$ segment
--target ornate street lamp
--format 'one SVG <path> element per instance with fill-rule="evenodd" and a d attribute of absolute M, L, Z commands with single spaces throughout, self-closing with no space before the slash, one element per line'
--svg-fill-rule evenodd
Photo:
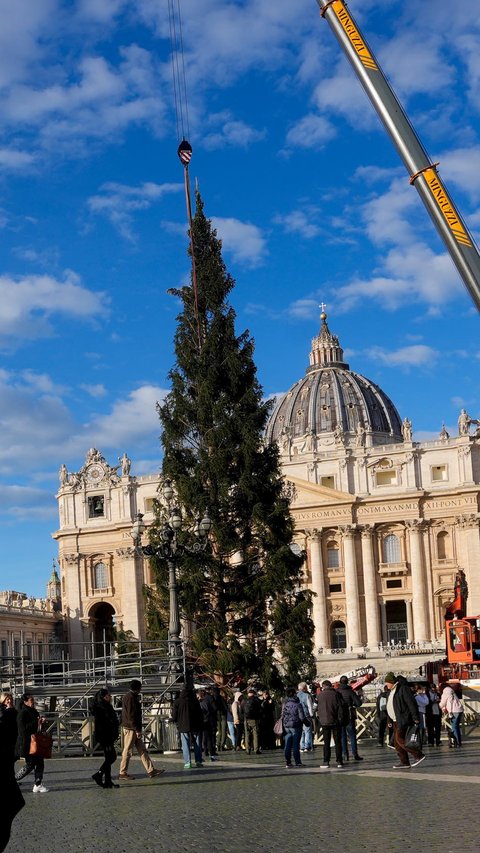
<path fill-rule="evenodd" d="M 169 614 L 168 637 L 168 655 L 170 663 L 170 669 L 176 672 L 181 672 L 183 668 L 183 656 L 182 641 L 180 637 L 180 618 L 176 572 L 177 562 L 184 552 L 198 554 L 206 549 L 208 537 L 213 523 L 206 512 L 202 518 L 197 518 L 192 530 L 197 540 L 190 546 L 178 542 L 178 532 L 182 529 L 183 523 L 181 511 L 177 506 L 173 505 L 174 491 L 170 480 L 166 479 L 163 484 L 162 493 L 165 509 L 162 509 L 159 544 L 142 546 L 141 542 L 145 527 L 142 513 L 137 513 L 133 526 L 130 532 L 136 551 L 146 557 L 159 556 L 166 560 L 169 573 Z"/>

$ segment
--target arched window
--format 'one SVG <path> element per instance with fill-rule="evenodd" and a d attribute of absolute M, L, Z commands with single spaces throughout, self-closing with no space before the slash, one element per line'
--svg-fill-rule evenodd
<path fill-rule="evenodd" d="M 441 531 L 437 536 L 437 555 L 439 560 L 447 559 L 451 556 L 450 537 L 448 531 Z"/>
<path fill-rule="evenodd" d="M 103 589 L 108 587 L 108 579 L 107 568 L 103 562 L 97 562 L 94 567 L 94 587 L 97 589 Z"/>
<path fill-rule="evenodd" d="M 327 543 L 326 551 L 327 553 L 327 568 L 339 568 L 339 552 L 338 543 L 333 540 L 328 542 Z"/>
<path fill-rule="evenodd" d="M 401 562 L 401 556 L 400 543 L 398 537 L 393 534 L 388 534 L 383 541 L 383 562 L 388 564 Z"/>
<path fill-rule="evenodd" d="M 331 627 L 331 648 L 336 649 L 342 648 L 346 648 L 346 627 L 344 622 L 340 621 L 335 621 Z"/>

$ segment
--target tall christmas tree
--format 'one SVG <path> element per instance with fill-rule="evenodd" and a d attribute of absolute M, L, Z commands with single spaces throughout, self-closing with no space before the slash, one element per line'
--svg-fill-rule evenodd
<path fill-rule="evenodd" d="M 286 670 L 292 675 L 311 673 L 313 625 L 309 616 L 309 593 L 299 590 L 303 558 L 291 551 L 293 524 L 280 472 L 277 446 L 264 444 L 263 434 L 272 404 L 264 400 L 253 358 L 254 344 L 247 330 L 238 336 L 235 331 L 235 312 L 227 300 L 235 284 L 222 259 L 221 243 L 204 212 L 202 199 L 197 191 L 192 233 L 196 272 L 196 289 L 188 286 L 170 291 L 183 303 L 175 336 L 176 363 L 170 373 L 171 389 L 163 405 L 159 406 L 164 451 L 163 474 L 173 482 L 180 505 L 193 519 L 207 511 L 213 523 L 209 549 L 200 556 L 183 555 L 179 569 L 179 587 L 182 612 L 195 626 L 192 640 L 196 655 L 207 669 L 221 673 L 248 668 L 271 684 L 275 651 L 283 656 Z M 164 566 L 157 560 L 159 587 L 164 581 Z M 158 530 L 154 526 L 151 534 L 154 540 Z"/>

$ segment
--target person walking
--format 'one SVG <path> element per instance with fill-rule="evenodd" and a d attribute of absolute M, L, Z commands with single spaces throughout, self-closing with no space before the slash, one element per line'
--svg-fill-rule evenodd
<path fill-rule="evenodd" d="M 303 726 L 305 722 L 306 718 L 303 706 L 299 699 L 295 688 L 289 688 L 286 693 L 286 697 L 283 703 L 282 712 L 282 718 L 284 733 L 284 754 L 286 767 L 291 769 L 292 765 L 292 751 L 295 767 L 302 767 L 300 755 L 300 744 Z"/>
<path fill-rule="evenodd" d="M 343 767 L 341 736 L 341 727 L 344 716 L 344 710 L 345 706 L 340 693 L 333 688 L 331 681 L 325 679 L 321 685 L 321 691 L 317 696 L 317 713 L 323 736 L 323 760 L 322 769 L 328 769 L 330 765 L 331 753 L 331 737 L 334 741 L 336 760 L 338 769 Z"/>
<path fill-rule="evenodd" d="M 263 697 L 261 704 L 260 733 L 260 749 L 275 749 L 276 745 L 276 736 L 273 730 L 276 718 L 275 713 L 275 701 L 268 690 L 264 690 Z"/>
<path fill-rule="evenodd" d="M 17 722 L 18 732 L 16 748 L 16 755 L 25 758 L 25 764 L 16 775 L 16 780 L 20 781 L 34 771 L 34 780 L 33 793 L 46 793 L 49 789 L 43 784 L 44 766 L 44 759 L 34 754 L 30 755 L 31 736 L 36 733 L 46 721 L 35 708 L 35 700 L 33 694 L 25 693 L 20 698 L 20 708 L 17 715 Z"/>
<path fill-rule="evenodd" d="M 93 781 L 100 787 L 107 789 L 120 788 L 117 784 L 112 781 L 111 768 L 117 758 L 117 753 L 114 745 L 118 738 L 119 732 L 119 723 L 117 715 L 112 705 L 112 697 L 108 688 L 102 688 L 96 693 L 92 706 L 92 713 L 94 717 L 94 739 L 102 747 L 104 754 L 104 760 L 98 771 L 92 775 Z"/>
<path fill-rule="evenodd" d="M 259 744 L 259 730 L 261 714 L 261 702 L 257 695 L 254 688 L 250 687 L 247 691 L 247 697 L 244 704 L 245 738 L 245 743 L 248 754 L 252 753 L 252 743 L 253 745 L 253 751 L 258 755 L 261 751 Z"/>
<path fill-rule="evenodd" d="M 212 762 L 217 760 L 215 743 L 215 739 L 217 716 L 216 706 L 212 695 L 204 689 L 200 689 L 198 695 L 203 717 L 203 749 L 206 756 L 209 756 Z"/>
<path fill-rule="evenodd" d="M 303 726 L 300 745 L 301 752 L 312 752 L 313 748 L 313 702 L 306 682 L 303 681 L 298 684 L 297 696 L 303 707 L 305 717 L 308 721 L 308 724 L 304 724 Z"/>
<path fill-rule="evenodd" d="M 17 712 L 14 706 L 12 693 L 1 693 L 0 698 L 0 787 L 1 795 L 0 799 L 2 811 L 0 822 L 0 852 L 5 849 L 10 838 L 12 823 L 15 817 L 24 806 L 25 802 L 15 779 L 14 767 L 15 757 L 15 746 L 17 738 Z"/>
<path fill-rule="evenodd" d="M 415 699 L 419 710 L 420 718 L 421 733 L 420 746 L 423 747 L 426 737 L 426 717 L 430 700 L 427 692 L 425 688 L 422 684 L 415 684 Z"/>
<path fill-rule="evenodd" d="M 407 730 L 412 725 L 420 726 L 420 715 L 417 703 L 410 687 L 405 677 L 401 676 L 395 676 L 393 672 L 389 672 L 385 677 L 385 682 L 390 690 L 387 701 L 387 714 L 393 726 L 394 736 L 394 744 L 400 763 L 395 765 L 393 769 L 403 769 L 416 766 L 425 760 L 426 756 L 417 748 L 406 746 L 405 741 Z M 410 762 L 409 754 L 415 759 Z"/>
<path fill-rule="evenodd" d="M 426 709 L 426 722 L 428 741 L 429 746 L 440 746 L 441 738 L 441 728 L 442 712 L 439 705 L 440 699 L 440 694 L 434 686 L 427 684 L 426 692 L 429 697 L 430 702 Z"/>
<path fill-rule="evenodd" d="M 185 686 L 175 701 L 172 710 L 172 720 L 176 723 L 180 735 L 184 764 L 184 769 L 191 769 L 191 749 L 193 745 L 195 766 L 200 768 L 203 764 L 202 753 L 203 713 L 200 703 L 194 690 Z"/>
<path fill-rule="evenodd" d="M 216 748 L 217 753 L 226 750 L 227 728 L 228 706 L 225 691 L 216 687 L 213 691 L 214 698 L 217 710 Z"/>
<path fill-rule="evenodd" d="M 132 780 L 136 778 L 128 773 L 129 762 L 135 747 L 149 778 L 154 778 L 164 774 L 164 770 L 155 768 L 148 754 L 142 738 L 142 712 L 140 698 L 140 694 L 142 686 L 140 680 L 131 680 L 130 689 L 122 698 L 122 708 L 121 721 L 123 741 L 123 748 L 119 776 L 119 780 Z"/>
<path fill-rule="evenodd" d="M 234 699 L 231 706 L 235 735 L 235 751 L 241 751 L 242 740 L 244 736 L 244 723 L 243 704 L 242 699 L 243 695 L 241 691 L 236 691 L 234 694 Z"/>
<path fill-rule="evenodd" d="M 341 676 L 337 690 L 343 700 L 344 706 L 344 713 L 341 730 L 342 753 L 343 761 L 349 761 L 348 745 L 348 741 L 350 741 L 352 755 L 355 761 L 360 761 L 364 759 L 358 753 L 356 733 L 356 710 L 362 703 L 361 699 L 349 684 L 347 676 Z"/>
<path fill-rule="evenodd" d="M 378 728 L 377 742 L 379 747 L 384 747 L 385 743 L 385 736 L 387 731 L 392 732 L 393 736 L 393 728 L 389 730 L 387 729 L 388 723 L 387 704 L 389 692 L 389 687 L 385 684 L 383 690 L 378 695 L 376 701 L 376 716 Z M 389 746 L 391 743 L 391 738 L 389 733 Z"/>
<path fill-rule="evenodd" d="M 461 688 L 459 680 L 455 679 L 450 679 L 445 686 L 442 692 L 439 705 L 440 709 L 446 714 L 450 722 L 453 742 L 451 745 L 457 747 L 461 747 L 462 743 L 462 739 L 460 725 L 464 711 L 461 699 Z"/>

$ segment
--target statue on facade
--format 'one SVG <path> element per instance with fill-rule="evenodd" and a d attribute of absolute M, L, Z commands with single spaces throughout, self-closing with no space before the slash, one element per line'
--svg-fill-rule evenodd
<path fill-rule="evenodd" d="M 364 446 L 365 442 L 365 437 L 366 431 L 359 421 L 356 428 L 356 436 L 355 445 L 359 448 Z"/>
<path fill-rule="evenodd" d="M 442 423 L 442 427 L 440 433 L 439 432 L 439 437 L 442 441 L 446 441 L 451 437 L 446 429 L 446 428 L 444 423 Z"/>
<path fill-rule="evenodd" d="M 68 480 L 68 472 L 67 468 L 65 464 L 62 464 L 59 470 L 59 479 L 61 486 L 65 486 L 67 484 Z"/>
<path fill-rule="evenodd" d="M 127 476 L 130 474 L 131 466 L 131 460 L 128 456 L 126 452 L 122 456 L 118 458 L 121 465 L 122 476 Z"/>
<path fill-rule="evenodd" d="M 291 442 L 289 431 L 287 427 L 283 427 L 280 434 L 280 448 L 282 453 L 287 454 L 290 452 Z"/>
<path fill-rule="evenodd" d="M 458 421 L 458 431 L 460 436 L 465 436 L 469 434 L 469 428 L 472 420 L 468 414 L 465 409 L 462 409 L 459 416 Z"/>
<path fill-rule="evenodd" d="M 310 427 L 307 427 L 306 431 L 304 435 L 304 439 L 303 443 L 300 448 L 300 452 L 312 452 L 315 448 L 315 436 L 312 431 Z"/>
<path fill-rule="evenodd" d="M 412 442 L 412 423 L 409 418 L 405 417 L 402 423 L 402 435 L 405 442 Z"/>
<path fill-rule="evenodd" d="M 86 465 L 87 465 L 93 462 L 99 462 L 103 459 L 100 453 L 96 448 L 90 448 L 87 453 L 86 458 Z"/>
<path fill-rule="evenodd" d="M 344 432 L 343 428 L 341 424 L 337 424 L 335 428 L 333 433 L 335 442 L 337 444 L 342 444 L 344 441 Z"/>

